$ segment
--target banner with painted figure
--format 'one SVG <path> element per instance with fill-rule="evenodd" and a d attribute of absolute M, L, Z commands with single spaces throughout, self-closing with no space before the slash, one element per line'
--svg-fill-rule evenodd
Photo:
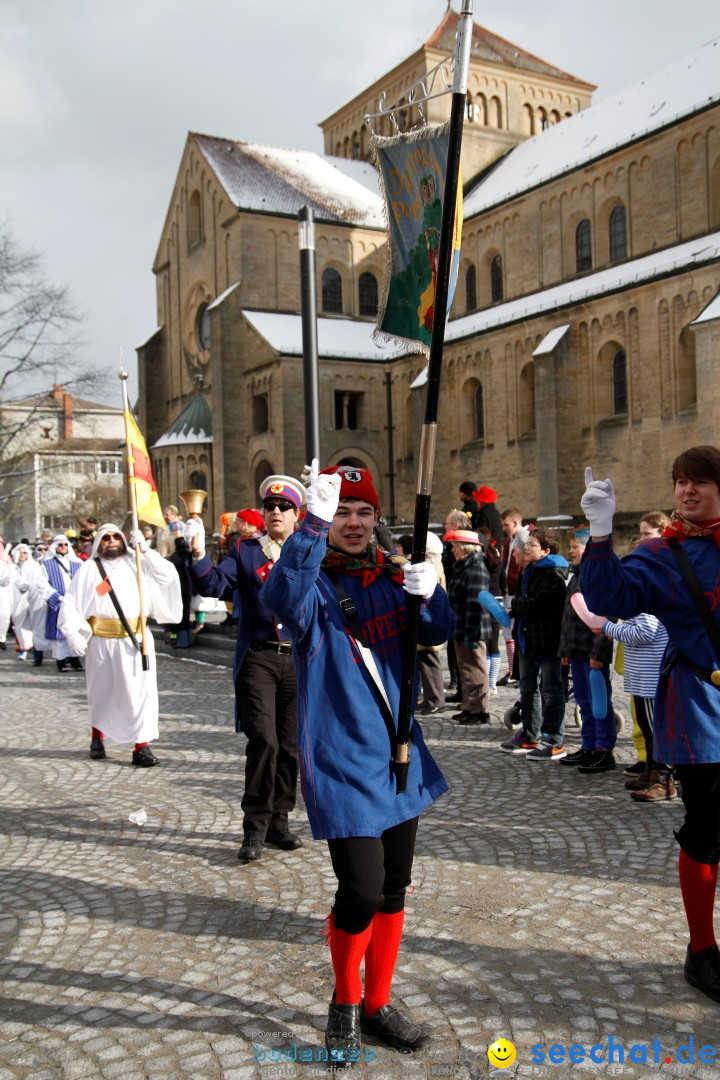
<path fill-rule="evenodd" d="M 449 123 L 390 138 L 375 136 L 372 141 L 373 161 L 379 174 L 388 220 L 389 267 L 384 294 L 380 303 L 375 337 L 400 341 L 413 351 L 429 354 L 434 312 L 435 289 L 449 140 Z M 447 312 L 451 306 L 458 274 L 462 221 L 462 182 L 459 180 L 453 236 L 453 254 L 449 284 Z"/>

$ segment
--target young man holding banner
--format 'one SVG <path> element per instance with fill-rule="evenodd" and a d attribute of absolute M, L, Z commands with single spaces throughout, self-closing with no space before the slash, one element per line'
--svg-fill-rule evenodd
<path fill-rule="evenodd" d="M 391 983 L 402 936 L 405 892 L 410 880 L 419 813 L 448 788 L 426 746 L 417 722 L 411 727 L 409 776 L 406 791 L 398 795 L 392 768 L 390 730 L 395 735 L 399 699 L 407 592 L 422 596 L 419 643 L 433 646 L 449 639 L 455 620 L 431 563 L 408 564 L 385 555 L 370 543 L 379 514 L 379 500 L 369 470 L 339 465 L 318 474 L 315 459 L 307 492 L 307 515 L 285 545 L 261 592 L 263 602 L 289 630 L 298 679 L 298 727 L 300 764 L 304 798 L 314 838 L 327 840 L 338 886 L 329 922 L 329 939 L 335 982 L 325 1036 L 326 1046 L 337 1066 L 357 1059 L 361 1031 L 405 1051 L 421 1049 L 430 1038 L 389 1003 Z M 359 968 L 365 959 L 364 997 Z"/>

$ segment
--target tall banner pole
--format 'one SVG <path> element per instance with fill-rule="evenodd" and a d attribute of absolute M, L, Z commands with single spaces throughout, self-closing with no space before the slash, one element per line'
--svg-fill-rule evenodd
<path fill-rule="evenodd" d="M 129 409 L 126 385 L 128 373 L 123 367 L 121 350 L 121 365 L 119 376 L 121 383 L 123 402 L 123 414 L 125 429 L 127 474 L 132 524 L 133 531 L 138 529 L 138 519 L 135 486 L 132 481 L 134 477 L 134 463 L 132 453 L 132 447 L 128 422 Z M 142 642 L 141 646 L 142 670 L 147 672 L 150 668 L 142 577 L 141 556 L 139 548 L 135 547 L 136 572 L 139 596 L 139 618 Z"/>
<path fill-rule="evenodd" d="M 472 35 L 472 0 L 463 0 L 457 31 L 447 163 L 430 348 L 424 421 L 421 435 L 413 533 L 412 563 L 423 562 L 426 557 L 426 540 L 430 516 L 430 500 L 437 434 L 437 420 L 448 292 L 453 249 L 453 235 L 460 168 L 460 161 Z M 393 763 L 398 795 L 406 790 L 409 765 L 409 734 L 415 679 L 421 597 L 407 595 L 407 630 L 405 634 L 396 749 Z"/>
<path fill-rule="evenodd" d="M 298 214 L 300 265 L 303 356 L 303 372 L 306 462 L 312 462 L 314 458 L 320 459 L 319 386 L 319 375 L 317 329 L 316 262 L 313 211 L 308 207 L 302 207 Z"/>

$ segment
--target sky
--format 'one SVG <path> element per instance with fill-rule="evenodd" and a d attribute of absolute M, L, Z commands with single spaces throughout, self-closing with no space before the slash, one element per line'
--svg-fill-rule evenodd
<path fill-rule="evenodd" d="M 43 253 L 48 280 L 67 287 L 83 322 L 80 360 L 117 372 L 121 347 L 129 373 L 131 398 L 137 389 L 135 349 L 156 330 L 155 282 L 151 269 L 188 131 L 323 152 L 319 122 L 408 55 L 428 38 L 447 10 L 444 0 L 125 0 L 0 0 L 0 220 L 9 225 L 19 245 Z M 560 68 L 597 85 L 596 102 L 720 36 L 720 2 L 712 0 L 606 0 L 602 5 L 588 0 L 516 0 L 510 5 L 486 5 L 474 0 L 474 21 Z M 95 396 L 115 405 L 112 379 L 105 394 Z"/>

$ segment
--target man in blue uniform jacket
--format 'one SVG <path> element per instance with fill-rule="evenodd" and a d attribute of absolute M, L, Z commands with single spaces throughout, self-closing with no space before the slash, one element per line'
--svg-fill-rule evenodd
<path fill-rule="evenodd" d="M 245 863 L 259 860 L 266 844 L 287 851 L 302 847 L 302 840 L 289 829 L 288 816 L 295 806 L 297 781 L 297 689 L 289 629 L 273 617 L 259 594 L 281 551 L 282 546 L 293 533 L 304 496 L 304 486 L 291 477 L 274 474 L 261 483 L 259 491 L 267 534 L 235 544 L 227 556 L 214 568 L 204 549 L 204 529 L 199 519 L 191 518 L 185 525 L 185 538 L 190 543 L 196 538 L 191 570 L 195 590 L 201 595 L 232 599 L 235 588 L 239 596 L 239 617 L 234 669 L 236 697 L 236 729 L 247 736 L 244 794 L 242 800 L 244 837 L 238 856 Z"/>
<path fill-rule="evenodd" d="M 329 940 L 335 980 L 325 1037 L 326 1046 L 337 1066 L 357 1059 L 361 1029 L 404 1051 L 422 1048 L 430 1038 L 390 1004 L 390 988 L 403 930 L 405 888 L 410 883 L 418 814 L 448 788 L 425 744 L 418 723 L 412 722 L 408 789 L 398 796 L 391 766 L 391 743 L 380 695 L 384 690 L 392 717 L 398 714 L 407 592 L 422 596 L 419 644 L 439 645 L 451 636 L 455 620 L 430 562 L 403 567 L 404 559 L 386 555 L 371 543 L 380 503 L 369 470 L 340 465 L 318 473 L 315 460 L 307 493 L 307 516 L 289 540 L 262 591 L 262 601 L 288 629 L 292 638 L 299 693 L 298 723 L 301 785 L 314 838 L 326 838 L 338 884 L 329 924 Z M 346 619 L 347 600 L 351 600 L 357 614 Z M 359 967 L 365 958 L 364 1000 Z"/>
<path fill-rule="evenodd" d="M 644 611 L 657 617 L 670 636 L 655 698 L 653 757 L 673 765 L 681 784 L 686 819 L 675 835 L 680 846 L 679 877 L 690 937 L 684 965 L 684 979 L 715 1001 L 720 1001 L 720 956 L 714 932 L 713 913 L 720 856 L 720 514 L 720 450 L 713 446 L 696 446 L 677 456 L 672 467 L 675 509 L 662 537 L 642 543 L 620 561 L 613 552 L 612 536 L 615 496 L 611 480 L 593 481 L 592 470 L 586 468 L 586 490 L 581 503 L 590 524 L 591 542 L 587 545 L 581 565 L 581 591 L 592 611 L 627 619 Z"/>

